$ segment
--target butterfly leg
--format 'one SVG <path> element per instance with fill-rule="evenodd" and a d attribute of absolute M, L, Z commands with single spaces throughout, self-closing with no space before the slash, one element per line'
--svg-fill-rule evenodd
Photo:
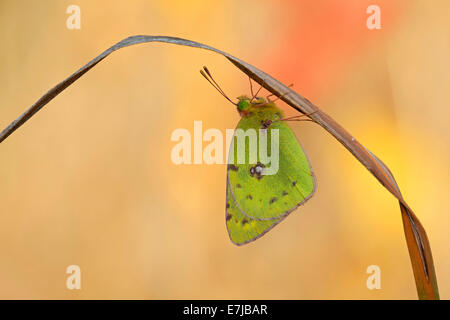
<path fill-rule="evenodd" d="M 251 96 L 253 97 L 254 96 L 252 82 L 250 77 L 248 77 L 249 79 L 250 86 Z"/>
<path fill-rule="evenodd" d="M 270 99 L 271 96 L 274 96 L 274 94 L 272 93 L 267 96 L 266 95 L 266 99 L 270 102 L 274 102 L 276 101 L 285 95 L 289 93 L 290 92 L 287 92 L 283 94 L 279 97 L 276 97 L 278 98 L 272 101 Z M 288 84 L 288 87 L 293 87 L 294 84 L 292 82 L 289 86 Z"/>
<path fill-rule="evenodd" d="M 317 112 L 319 110 L 316 110 L 310 113 L 298 115 L 281 119 L 279 120 L 282 121 L 312 121 L 309 119 L 299 119 L 303 117 L 309 116 Z"/>
<path fill-rule="evenodd" d="M 263 80 L 263 82 L 260 87 L 254 95 L 252 95 L 252 97 L 250 101 L 251 102 L 255 99 L 258 94 L 263 87 L 265 83 L 265 80 Z"/>

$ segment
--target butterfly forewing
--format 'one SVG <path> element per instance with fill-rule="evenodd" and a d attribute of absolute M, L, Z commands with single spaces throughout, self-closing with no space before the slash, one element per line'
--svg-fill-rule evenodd
<path fill-rule="evenodd" d="M 272 130 L 278 130 L 279 141 L 278 146 L 278 171 L 271 175 L 261 175 L 258 167 L 268 167 L 274 165 L 269 163 L 265 166 L 259 162 L 259 148 L 257 163 L 249 163 L 249 140 L 247 138 L 245 163 L 237 163 L 237 142 L 236 137 L 231 147 L 234 148 L 233 159 L 230 157 L 227 171 L 231 195 L 235 201 L 238 210 L 244 215 L 252 219 L 265 220 L 278 219 L 287 214 L 311 197 L 315 189 L 315 181 L 311 167 L 306 155 L 289 126 L 283 121 L 276 121 L 275 108 L 261 108 L 259 112 L 255 112 L 251 117 L 243 117 L 236 128 L 245 130 L 252 129 L 258 131 L 265 128 L 268 139 L 268 150 L 270 150 Z M 264 125 L 268 120 L 275 120 L 269 125 Z M 261 136 L 257 133 L 258 147 Z"/>

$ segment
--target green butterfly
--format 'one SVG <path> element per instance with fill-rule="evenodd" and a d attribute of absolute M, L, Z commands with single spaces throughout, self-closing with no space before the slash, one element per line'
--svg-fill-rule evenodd
<path fill-rule="evenodd" d="M 245 156 L 239 160 L 238 137 L 234 136 L 230 148 L 227 170 L 226 224 L 230 239 L 235 245 L 242 245 L 255 240 L 262 236 L 284 219 L 287 215 L 312 197 L 316 188 L 316 183 L 312 168 L 306 154 L 297 140 L 293 132 L 286 122 L 292 118 L 284 118 L 284 114 L 274 103 L 263 98 L 255 98 L 259 91 L 250 98 L 246 96 L 238 97 L 238 103 L 232 102 L 214 80 L 206 67 L 201 73 L 225 98 L 236 105 L 241 118 L 236 128 L 236 133 L 240 128 L 245 132 L 252 128 L 256 133 L 256 142 L 257 156 L 252 160 L 250 138 L 244 137 L 244 147 Z M 261 152 L 269 154 L 275 144 L 278 154 L 277 172 L 270 174 L 266 174 L 269 168 L 267 164 L 261 163 L 262 157 Z M 273 137 L 274 131 L 278 134 L 278 142 Z M 266 147 L 262 144 L 261 139 L 267 140 Z M 275 154 L 270 154 L 272 159 Z"/>

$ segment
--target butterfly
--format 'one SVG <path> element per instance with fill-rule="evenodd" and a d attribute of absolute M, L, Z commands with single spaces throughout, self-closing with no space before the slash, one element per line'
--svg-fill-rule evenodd
<path fill-rule="evenodd" d="M 241 245 L 254 241 L 265 234 L 289 215 L 293 211 L 312 197 L 316 189 L 316 180 L 309 159 L 286 120 L 293 120 L 304 115 L 289 118 L 285 118 L 282 110 L 276 106 L 275 102 L 261 97 L 256 97 L 261 88 L 251 97 L 245 96 L 240 96 L 237 103 L 233 102 L 223 91 L 212 77 L 208 69 L 204 67 L 201 73 L 224 97 L 236 106 L 241 118 L 236 128 L 230 148 L 227 169 L 226 196 L 226 224 L 229 236 L 232 242 L 237 245 Z M 278 158 L 274 170 L 272 161 L 269 165 L 261 161 L 264 153 L 269 154 L 270 149 L 270 159 Z M 255 133 L 253 137 L 253 143 L 257 146 L 252 149 L 251 135 L 245 135 L 240 144 L 236 132 L 245 133 L 250 131 Z M 239 152 L 243 153 L 239 160 Z"/>

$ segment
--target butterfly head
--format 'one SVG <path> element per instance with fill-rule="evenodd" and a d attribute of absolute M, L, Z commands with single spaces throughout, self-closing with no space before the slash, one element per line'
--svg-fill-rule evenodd
<path fill-rule="evenodd" d="M 237 104 L 238 111 L 244 111 L 248 109 L 251 105 L 252 104 L 250 98 L 246 96 L 241 96 L 239 97 L 238 98 L 239 102 Z"/>
<path fill-rule="evenodd" d="M 256 97 L 252 99 L 247 96 L 243 95 L 243 96 L 238 97 L 238 103 L 236 104 L 239 112 L 243 112 L 247 111 L 250 107 L 260 105 L 266 103 L 266 101 L 264 98 L 260 97 Z"/>

